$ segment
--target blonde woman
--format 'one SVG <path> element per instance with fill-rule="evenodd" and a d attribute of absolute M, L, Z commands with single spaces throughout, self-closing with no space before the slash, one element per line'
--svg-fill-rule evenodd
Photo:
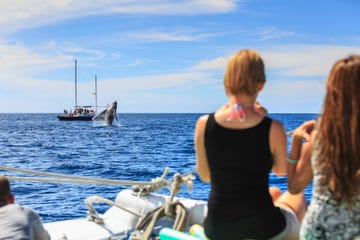
<path fill-rule="evenodd" d="M 213 113 L 199 117 L 195 131 L 195 145 L 197 161 L 197 169 L 200 177 L 203 181 L 211 183 L 211 190 L 208 202 L 208 214 L 204 222 L 205 233 L 210 240 L 243 239 L 298 239 L 299 223 L 303 216 L 306 206 L 306 201 L 303 193 L 293 195 L 288 192 L 282 194 L 278 188 L 269 188 L 269 175 L 271 171 L 278 175 L 287 175 L 287 146 L 285 129 L 281 123 L 266 116 L 266 112 L 262 106 L 257 103 L 257 96 L 264 86 L 265 82 L 265 70 L 263 61 L 257 51 L 244 49 L 233 54 L 228 62 L 224 78 L 224 87 L 229 100 L 225 105 Z"/>

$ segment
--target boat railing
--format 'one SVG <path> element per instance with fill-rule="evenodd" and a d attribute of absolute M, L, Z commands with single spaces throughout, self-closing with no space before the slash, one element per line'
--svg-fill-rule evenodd
<path fill-rule="evenodd" d="M 145 196 L 160 189 L 168 187 L 170 191 L 170 196 L 167 201 L 165 205 L 168 206 L 173 202 L 175 195 L 180 191 L 181 185 L 188 184 L 188 191 L 192 190 L 193 183 L 191 182 L 196 178 L 190 173 L 180 175 L 179 173 L 175 173 L 172 179 L 168 180 L 165 179 L 169 172 L 171 168 L 166 167 L 164 172 L 161 177 L 155 178 L 151 180 L 148 185 L 134 185 L 132 194 L 138 196 Z M 138 217 L 143 217 L 143 214 L 133 211 L 120 205 L 115 202 L 105 198 L 98 196 L 90 196 L 84 201 L 88 211 L 87 219 L 94 222 L 99 224 L 103 224 L 104 220 L 96 210 L 93 204 L 96 203 L 104 203 L 121 209 L 125 211 Z M 169 209 L 165 211 L 170 211 Z"/>

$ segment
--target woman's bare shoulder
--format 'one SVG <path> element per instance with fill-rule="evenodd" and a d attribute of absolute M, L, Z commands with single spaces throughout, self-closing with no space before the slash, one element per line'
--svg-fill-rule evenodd
<path fill-rule="evenodd" d="M 201 116 L 198 118 L 198 121 L 207 121 L 209 116 L 209 114 L 205 114 Z"/>
<path fill-rule="evenodd" d="M 196 128 L 198 128 L 202 126 L 206 126 L 205 125 L 208 119 L 209 115 L 207 114 L 200 116 L 197 121 L 196 126 Z"/>
<path fill-rule="evenodd" d="M 274 119 L 272 119 L 272 121 L 271 128 L 276 131 L 285 131 L 284 125 L 279 121 Z"/>

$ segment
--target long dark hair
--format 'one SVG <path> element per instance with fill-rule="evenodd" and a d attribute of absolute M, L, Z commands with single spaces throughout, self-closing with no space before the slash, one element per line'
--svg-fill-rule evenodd
<path fill-rule="evenodd" d="M 350 55 L 350 56 L 335 63 L 331 71 L 327 81 L 327 91 L 323 106 L 323 112 L 318 129 L 320 144 L 319 146 L 318 165 L 327 175 L 327 181 L 322 182 L 330 189 L 337 201 L 344 201 L 351 204 L 354 194 L 359 193 L 360 187 L 360 55 Z"/>

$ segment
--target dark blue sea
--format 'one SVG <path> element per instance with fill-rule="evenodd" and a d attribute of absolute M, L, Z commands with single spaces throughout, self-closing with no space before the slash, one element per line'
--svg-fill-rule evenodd
<path fill-rule="evenodd" d="M 195 156 L 193 140 L 194 128 L 197 118 L 202 114 L 118 114 L 119 121 L 114 126 L 97 126 L 90 122 L 64 122 L 57 119 L 56 114 L 0 114 L 0 165 L 5 166 L 44 172 L 109 179 L 139 181 L 149 181 L 154 178 L 160 177 L 166 167 L 170 167 L 169 178 L 176 172 L 187 173 L 195 170 Z M 118 192 L 126 186 L 35 182 L 37 181 L 11 181 L 16 203 L 33 207 L 46 222 L 86 217 L 87 210 L 83 202 L 86 197 L 97 195 L 113 200 Z M 304 121 L 317 118 L 317 114 L 270 114 L 270 117 L 282 121 L 288 132 Z M 197 174 L 190 193 L 185 186 L 177 196 L 206 200 L 209 193 L 209 184 L 200 181 Z M 286 178 L 270 175 L 270 184 L 286 190 Z M 0 170 L 0 173 L 8 176 L 29 177 L 39 177 L 32 175 Z M 95 205 L 99 212 L 106 211 L 107 205 Z M 306 190 L 307 199 L 311 200 L 311 184 Z M 167 188 L 158 192 L 169 194 Z"/>

